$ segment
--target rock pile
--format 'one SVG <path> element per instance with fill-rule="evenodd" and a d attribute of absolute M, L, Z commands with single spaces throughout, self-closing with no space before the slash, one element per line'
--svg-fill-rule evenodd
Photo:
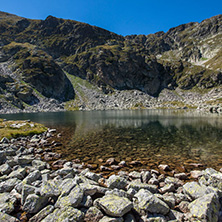
<path fill-rule="evenodd" d="M 33 146 L 40 137 L 34 136 L 29 139 L 29 146 L 25 147 L 24 142 L 26 138 L 13 139 L 10 141 L 4 138 L 0 144 L 0 221 L 5 222 L 28 221 L 32 222 L 81 221 L 106 222 L 161 221 L 208 221 L 212 222 L 221 221 L 222 217 L 221 199 L 222 195 L 222 173 L 218 172 L 214 169 L 208 168 L 199 173 L 198 181 L 185 182 L 186 177 L 185 173 L 176 174 L 172 177 L 167 177 L 155 170 L 129 173 L 121 171 L 116 175 L 112 175 L 105 179 L 102 175 L 94 173 L 87 169 L 80 168 L 79 165 L 72 162 L 61 162 L 62 167 L 56 170 L 52 170 L 49 164 L 42 160 L 40 153 L 43 151 Z M 46 137 L 49 137 L 53 131 L 50 130 L 42 135 L 41 141 L 44 142 Z M 160 168 L 168 169 L 165 165 L 161 165 Z"/>

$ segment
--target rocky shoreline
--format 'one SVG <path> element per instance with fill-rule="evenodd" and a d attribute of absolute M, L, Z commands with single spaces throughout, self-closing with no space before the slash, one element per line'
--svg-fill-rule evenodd
<path fill-rule="evenodd" d="M 48 112 L 57 112 L 66 111 L 83 110 L 87 111 L 96 110 L 121 110 L 132 109 L 130 110 L 139 109 L 181 109 L 183 110 L 188 109 L 193 110 L 198 112 L 222 114 L 222 106 L 221 102 L 222 94 L 222 88 L 215 88 L 204 94 L 197 92 L 188 91 L 182 90 L 170 90 L 164 89 L 158 97 L 154 97 L 147 94 L 138 90 L 116 90 L 111 94 L 105 94 L 97 89 L 96 88 L 90 89 L 84 86 L 79 84 L 79 88 L 82 88 L 79 92 L 76 90 L 77 99 L 68 102 L 62 103 L 55 99 L 43 98 L 39 97 L 39 103 L 31 106 L 25 106 L 22 110 L 15 106 L 11 106 L 8 102 L 4 102 L 4 101 L 0 99 L 0 114 L 13 113 L 25 113 Z M 39 96 L 36 94 L 37 98 Z"/>
<path fill-rule="evenodd" d="M 56 130 L 48 129 L 48 131 L 40 135 L 35 135 L 31 137 L 22 137 L 10 140 L 3 138 L 0 144 L 0 171 L 1 175 L 0 180 L 0 221 L 4 222 L 29 221 L 33 222 L 41 221 L 45 222 L 50 221 L 86 221 L 115 222 L 124 221 L 128 222 L 147 221 L 208 221 L 213 222 L 222 220 L 222 206 L 221 202 L 222 192 L 222 173 L 210 168 L 200 171 L 193 171 L 189 173 L 176 173 L 171 170 L 172 176 L 168 176 L 164 173 L 170 170 L 168 165 L 159 165 L 159 170 L 146 170 L 127 172 L 121 171 L 121 165 L 124 166 L 125 161 L 120 162 L 118 165 L 120 169 L 117 175 L 113 174 L 107 177 L 93 172 L 80 163 L 75 160 L 70 162 L 60 159 L 62 155 L 51 152 L 51 147 L 58 145 L 54 141 L 50 141 L 56 133 Z M 59 160 L 50 165 L 50 164 L 43 160 L 43 156 L 53 157 Z M 111 165 L 116 161 L 112 158 L 107 160 L 107 164 Z M 187 179 L 190 174 L 193 181 Z M 44 149 L 38 148 L 44 145 Z"/>

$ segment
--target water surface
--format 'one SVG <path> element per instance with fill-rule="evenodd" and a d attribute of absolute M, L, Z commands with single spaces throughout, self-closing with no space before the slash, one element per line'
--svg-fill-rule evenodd
<path fill-rule="evenodd" d="M 110 157 L 115 157 L 118 161 L 125 160 L 129 161 L 136 160 L 140 160 L 143 164 L 143 168 L 146 166 L 153 167 L 161 163 L 167 163 L 174 167 L 188 165 L 191 163 L 200 163 L 208 167 L 213 167 L 219 170 L 222 166 L 222 117 L 215 115 L 204 115 L 187 112 L 180 112 L 165 110 L 127 110 L 123 111 L 81 111 L 69 112 L 47 113 L 21 114 L 14 114 L 0 115 L 0 118 L 13 119 L 29 119 L 36 122 L 42 123 L 51 128 L 57 128 L 63 135 L 62 139 L 63 146 L 56 149 L 61 152 L 66 159 L 73 159 L 78 158 L 82 161 L 90 163 L 97 163 L 100 158 L 105 160 Z"/>

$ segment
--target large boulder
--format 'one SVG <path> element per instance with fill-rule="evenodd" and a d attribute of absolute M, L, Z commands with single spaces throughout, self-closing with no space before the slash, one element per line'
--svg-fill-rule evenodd
<path fill-rule="evenodd" d="M 152 185 L 144 183 L 142 183 L 137 181 L 134 181 L 130 182 L 127 186 L 128 191 L 130 188 L 137 190 L 135 191 L 138 191 L 141 189 L 144 189 L 150 191 L 152 193 L 157 193 L 158 191 L 157 187 L 156 185 Z"/>
<path fill-rule="evenodd" d="M 192 199 L 196 199 L 203 196 L 208 193 L 208 191 L 207 187 L 203 185 L 204 186 L 200 186 L 197 182 L 190 182 L 186 183 L 183 187 L 183 189 L 184 193 L 189 195 Z"/>
<path fill-rule="evenodd" d="M 188 205 L 188 207 L 190 211 L 191 217 L 192 217 L 197 220 L 199 220 L 203 222 L 217 222 L 218 220 L 220 205 L 219 200 L 216 194 L 211 193 L 209 194 L 208 194 L 198 198 Z"/>
<path fill-rule="evenodd" d="M 19 220 L 14 217 L 2 212 L 0 212 L 0 221 L 3 222 L 19 222 Z"/>
<path fill-rule="evenodd" d="M 125 188 L 127 184 L 127 180 L 124 178 L 119 176 L 113 175 L 111 176 L 110 176 L 108 180 L 106 182 L 107 187 L 111 189 L 116 188 L 120 189 L 124 189 Z"/>
<path fill-rule="evenodd" d="M 42 222 L 53 222 L 70 221 L 74 221 L 78 222 L 83 221 L 84 214 L 79 210 L 69 206 L 70 207 L 64 207 L 60 209 L 55 209 L 54 211 L 41 221 Z"/>
<path fill-rule="evenodd" d="M 71 191 L 68 196 L 60 196 L 57 201 L 55 205 L 55 207 L 59 207 L 60 208 L 72 206 L 73 207 L 79 207 L 83 199 L 84 193 L 82 189 L 78 185 L 74 187 Z"/>
<path fill-rule="evenodd" d="M 50 197 L 56 197 L 60 195 L 60 190 L 58 188 L 57 184 L 53 183 L 55 182 L 50 180 L 48 181 L 43 181 L 42 185 L 40 189 L 40 192 L 41 196 Z"/>
<path fill-rule="evenodd" d="M 131 201 L 128 199 L 124 197 L 120 197 L 115 195 L 105 195 L 104 197 L 96 199 L 94 203 L 94 205 L 103 210 L 107 215 L 117 217 L 121 217 L 132 209 L 133 205 Z"/>
<path fill-rule="evenodd" d="M 0 183 L 0 193 L 6 192 L 10 192 L 19 182 L 22 182 L 16 178 L 12 178 L 10 179 L 9 179 Z"/>
<path fill-rule="evenodd" d="M 207 169 L 203 171 L 203 176 L 199 179 L 203 182 L 202 183 L 208 186 L 209 185 L 219 189 L 220 190 L 222 190 L 222 173 L 215 170 L 211 168 L 207 168 Z"/>
<path fill-rule="evenodd" d="M 39 222 L 41 221 L 50 214 L 54 211 L 54 207 L 52 205 L 48 205 L 39 212 L 33 216 L 33 217 L 29 219 L 29 222 Z"/>
<path fill-rule="evenodd" d="M 11 195 L 8 193 L 1 193 L 0 196 L 0 211 L 5 213 L 9 213 L 8 214 L 12 212 L 13 212 L 15 203 L 16 203 L 16 198 Z"/>
<path fill-rule="evenodd" d="M 23 206 L 23 210 L 29 213 L 33 213 L 33 214 L 38 212 L 46 206 L 48 202 L 48 199 L 46 197 L 42 197 L 35 194 L 31 194 L 29 195 L 28 195 L 25 202 Z"/>
<path fill-rule="evenodd" d="M 145 215 L 149 212 L 150 213 L 155 213 L 165 215 L 169 212 L 169 206 L 163 201 L 158 198 L 149 191 L 144 189 L 141 189 L 134 197 L 134 202 L 133 200 L 134 207 L 140 214 Z"/>

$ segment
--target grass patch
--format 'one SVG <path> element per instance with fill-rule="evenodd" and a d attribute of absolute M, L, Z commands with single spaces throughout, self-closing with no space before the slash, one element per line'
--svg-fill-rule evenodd
<path fill-rule="evenodd" d="M 5 121 L 1 119 L 0 120 L 0 139 L 4 138 L 2 137 L 7 137 L 8 139 L 13 138 L 15 138 L 21 136 L 27 136 L 36 134 L 40 134 L 46 131 L 48 129 L 44 125 L 37 123 L 26 121 Z"/>
<path fill-rule="evenodd" d="M 206 104 L 211 105 L 215 105 L 222 104 L 222 98 L 219 98 L 217 99 L 206 101 Z"/>

